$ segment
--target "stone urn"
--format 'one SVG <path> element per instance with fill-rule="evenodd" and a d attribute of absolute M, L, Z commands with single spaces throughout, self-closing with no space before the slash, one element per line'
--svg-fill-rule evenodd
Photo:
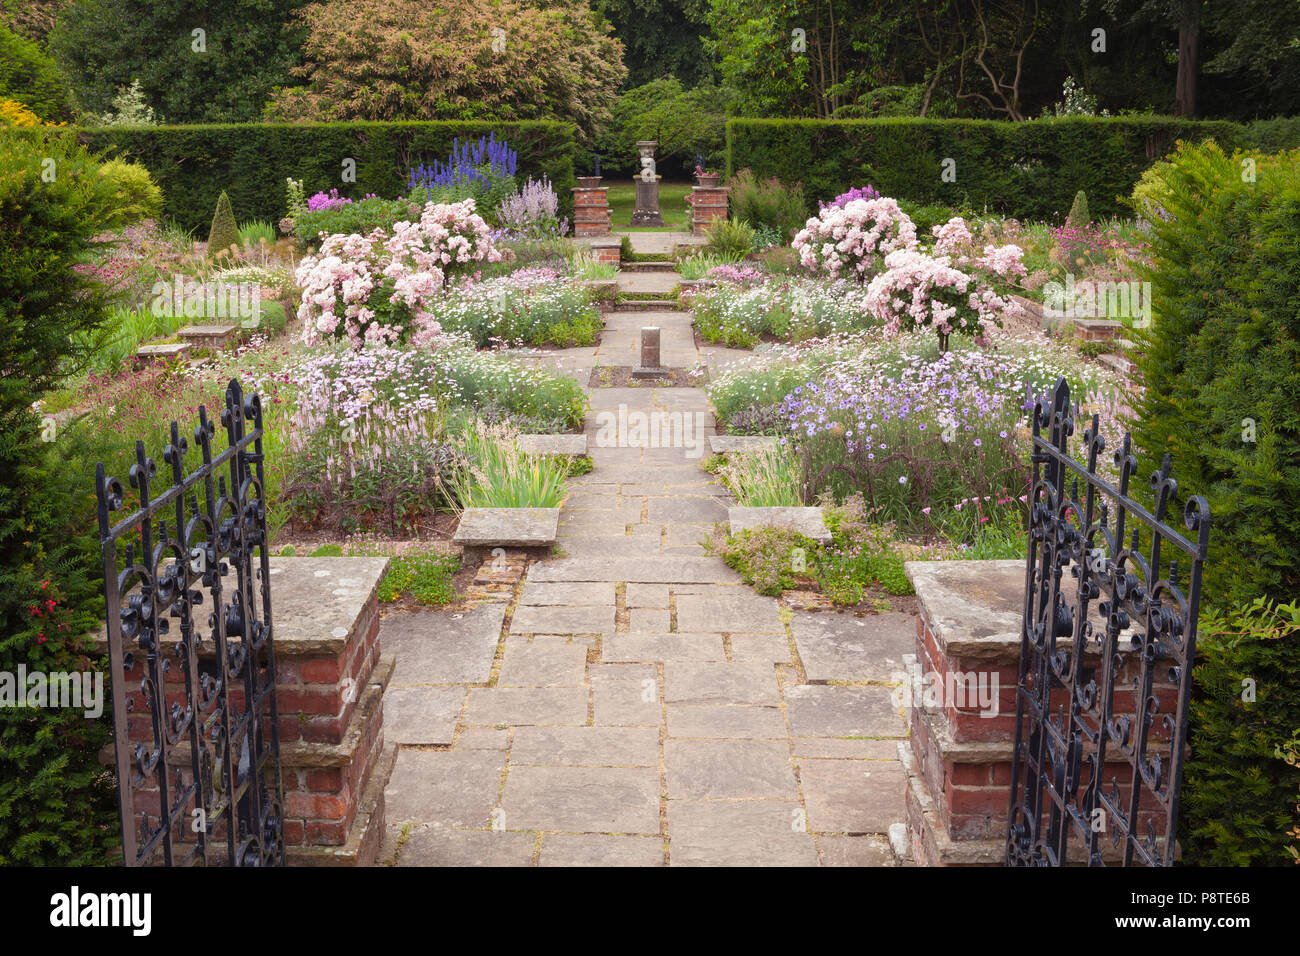
<path fill-rule="evenodd" d="M 696 175 L 697 185 L 703 188 L 715 188 L 719 185 L 721 174 L 717 173 L 701 173 Z"/>
<path fill-rule="evenodd" d="M 598 188 L 603 177 L 596 175 L 591 175 L 587 176 L 577 176 L 578 188 L 587 189 L 591 189 Z"/>

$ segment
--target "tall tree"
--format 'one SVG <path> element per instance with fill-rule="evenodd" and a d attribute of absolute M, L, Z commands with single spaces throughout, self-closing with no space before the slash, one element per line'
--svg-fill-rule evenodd
<path fill-rule="evenodd" d="M 238 121 L 258 118 L 269 91 L 285 81 L 297 58 L 302 32 L 288 20 L 306 0 L 71 0 L 50 38 L 52 49 L 68 74 L 82 107 L 96 113 L 108 112 L 118 91 L 138 79 L 148 105 L 163 119 L 172 123 Z"/>
<path fill-rule="evenodd" d="M 501 119 L 560 119 L 574 122 L 585 141 L 609 122 L 610 111 L 626 72 L 621 60 L 622 44 L 610 34 L 610 26 L 582 0 L 554 0 L 544 4 L 510 0 L 443 0 L 435 8 L 420 0 L 332 0 L 307 6 L 299 15 L 307 30 L 304 66 L 296 71 L 306 84 L 277 92 L 267 112 L 271 117 L 290 120 Z"/>
<path fill-rule="evenodd" d="M 669 76 L 675 77 L 688 87 L 709 80 L 714 72 L 701 40 L 707 31 L 707 0 L 592 0 L 592 7 L 612 23 L 615 36 L 624 43 L 629 88 Z"/>

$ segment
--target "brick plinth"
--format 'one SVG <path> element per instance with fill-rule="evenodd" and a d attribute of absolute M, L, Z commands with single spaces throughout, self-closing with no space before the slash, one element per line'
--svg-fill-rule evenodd
<path fill-rule="evenodd" d="M 384 746 L 382 697 L 395 661 L 380 654 L 377 586 L 389 561 L 385 558 L 274 558 L 270 559 L 284 839 L 290 865 L 368 865 L 375 860 L 383 830 L 383 790 L 392 761 Z M 151 714 L 138 687 L 144 675 L 144 655 L 136 651 L 136 662 L 126 675 L 133 706 L 127 721 L 130 738 L 149 742 Z M 188 735 L 168 755 L 171 782 L 177 771 L 187 783 L 192 775 Z M 166 702 L 184 704 L 185 671 L 174 663 L 166 682 Z M 147 813 L 156 823 L 159 797 L 154 789 L 136 791 L 136 814 Z M 210 672 L 214 654 L 210 639 L 200 646 L 199 672 Z M 176 626 L 163 639 L 162 652 L 175 663 Z M 243 688 L 232 688 L 233 706 L 243 710 Z M 112 762 L 111 748 L 103 756 Z"/>
<path fill-rule="evenodd" d="M 703 235 L 711 222 L 718 218 L 727 219 L 728 207 L 729 187 L 714 186 L 706 187 L 697 185 L 692 188 L 690 200 L 692 211 L 692 227 L 694 235 Z"/>
<path fill-rule="evenodd" d="M 572 190 L 574 194 L 574 235 L 578 238 L 605 236 L 610 234 L 611 217 L 607 195 L 607 188 L 592 185 L 576 187 Z M 584 177 L 584 181 L 599 181 L 598 177 Z"/>
<path fill-rule="evenodd" d="M 992 561 L 907 562 L 906 568 L 918 599 L 916 653 L 907 657 L 906 707 L 909 724 L 909 742 L 899 746 L 908 777 L 907 826 L 913 857 L 918 865 L 1003 865 L 1014 753 L 1016 701 L 1025 570 L 1024 561 Z M 1131 711 L 1134 680 L 1140 666 L 1134 654 L 1124 652 L 1114 691 L 1117 707 Z M 1127 801 L 1130 772 L 1127 762 L 1108 761 L 1101 774 L 1108 792 L 1113 780 Z M 1151 692 L 1160 701 L 1160 713 L 1173 713 L 1177 690 L 1168 683 L 1157 683 Z M 1144 835 L 1150 818 L 1160 834 L 1164 819 L 1145 806 L 1139 809 L 1139 829 Z M 1053 712 L 1069 705 L 1066 688 L 1059 688 L 1052 695 Z M 1116 856 L 1108 837 L 1102 838 L 1103 856 Z M 1158 720 L 1151 739 L 1161 740 L 1163 728 Z M 1085 667 L 1099 662 L 1085 655 Z M 1129 646 L 1121 634 L 1121 648 Z"/>
<path fill-rule="evenodd" d="M 621 238 L 606 235 L 591 240 L 587 245 L 590 254 L 595 261 L 616 264 L 621 263 Z"/>

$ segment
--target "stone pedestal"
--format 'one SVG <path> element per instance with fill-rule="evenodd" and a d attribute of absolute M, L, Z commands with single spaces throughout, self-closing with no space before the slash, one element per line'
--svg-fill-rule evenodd
<path fill-rule="evenodd" d="M 906 562 L 906 572 L 915 589 L 918 605 L 916 652 L 907 662 L 903 701 L 910 728 L 910 741 L 898 746 L 907 774 L 907 831 L 916 865 L 1003 865 L 1015 735 L 1015 712 L 1025 575 L 1024 559 L 991 561 Z M 1131 697 L 1137 662 L 1126 652 L 1114 688 L 1117 700 Z M 1128 764 L 1108 762 L 1102 774 L 1107 783 L 1115 776 L 1122 792 L 1127 792 Z M 1176 702 L 1175 687 L 1159 683 L 1152 689 L 1167 714 Z M 1114 856 L 1106 838 L 1103 855 Z M 1121 635 L 1120 646 L 1127 649 L 1127 640 Z"/>
<path fill-rule="evenodd" d="M 576 238 L 607 236 L 610 232 L 611 216 L 608 203 L 607 188 L 598 186 L 602 177 L 579 177 L 579 186 L 573 189 L 574 197 L 574 234 Z"/>
<path fill-rule="evenodd" d="M 380 655 L 377 586 L 388 564 L 389 558 L 270 558 L 281 772 L 283 781 L 285 854 L 290 865 L 338 866 L 369 865 L 375 861 L 384 830 L 383 792 L 396 750 L 384 747 L 382 698 L 395 662 Z M 129 726 L 133 738 L 148 740 L 149 711 L 138 689 Z M 184 669 L 173 667 L 167 685 L 167 702 L 183 700 Z M 171 751 L 171 764 L 187 776 L 191 765 L 188 745 Z M 126 675 L 130 686 L 137 687 L 144 667 L 142 660 Z M 151 809 L 149 790 L 138 793 L 137 811 Z M 174 655 L 176 638 L 169 635 L 163 639 L 163 653 Z M 213 653 L 210 641 L 200 651 L 200 664 Z M 96 646 L 107 652 L 107 636 L 101 632 Z M 103 756 L 111 764 L 112 747 Z"/>
<path fill-rule="evenodd" d="M 692 210 L 692 232 L 698 236 L 703 235 L 710 223 L 719 218 L 726 219 L 728 214 L 729 187 L 696 185 L 692 189 L 690 201 Z"/>
<path fill-rule="evenodd" d="M 661 177 L 656 175 L 653 180 L 648 181 L 640 177 L 635 180 L 636 194 L 635 208 L 631 218 L 631 226 L 664 226 L 659 204 L 659 182 Z"/>

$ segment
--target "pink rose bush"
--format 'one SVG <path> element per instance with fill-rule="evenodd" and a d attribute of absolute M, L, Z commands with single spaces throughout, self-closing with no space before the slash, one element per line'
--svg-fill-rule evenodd
<path fill-rule="evenodd" d="M 966 222 L 958 216 L 932 230 L 937 240 L 930 252 L 904 248 L 887 254 L 884 261 L 885 270 L 871 279 L 866 296 L 868 310 L 882 322 L 887 334 L 930 326 L 937 334 L 941 350 L 946 350 L 951 333 L 969 335 L 982 343 L 991 329 L 1000 325 L 1003 315 L 1018 315 L 1023 310 L 1005 291 L 1011 279 L 1025 273 L 1022 250 L 1014 245 L 978 247 Z"/>
<path fill-rule="evenodd" d="M 872 199 L 854 199 L 841 206 L 827 206 L 815 217 L 808 219 L 804 228 L 793 238 L 792 247 L 799 254 L 802 265 L 811 271 L 825 273 L 835 280 L 843 276 L 865 283 L 882 268 L 884 258 L 894 251 L 915 249 L 917 244 L 916 227 L 893 198 L 883 197 Z"/>
<path fill-rule="evenodd" d="M 303 258 L 298 267 L 295 279 L 304 290 L 297 316 L 304 321 L 304 340 L 310 344 L 331 338 L 346 338 L 354 349 L 368 343 L 390 344 L 406 340 L 415 329 L 427 338 L 440 331 L 431 306 L 451 277 L 478 262 L 500 262 L 502 254 L 492 241 L 490 227 L 476 212 L 473 198 L 453 204 L 427 203 L 418 222 L 398 221 L 390 234 L 379 228 L 369 235 L 328 235 L 316 255 Z"/>

